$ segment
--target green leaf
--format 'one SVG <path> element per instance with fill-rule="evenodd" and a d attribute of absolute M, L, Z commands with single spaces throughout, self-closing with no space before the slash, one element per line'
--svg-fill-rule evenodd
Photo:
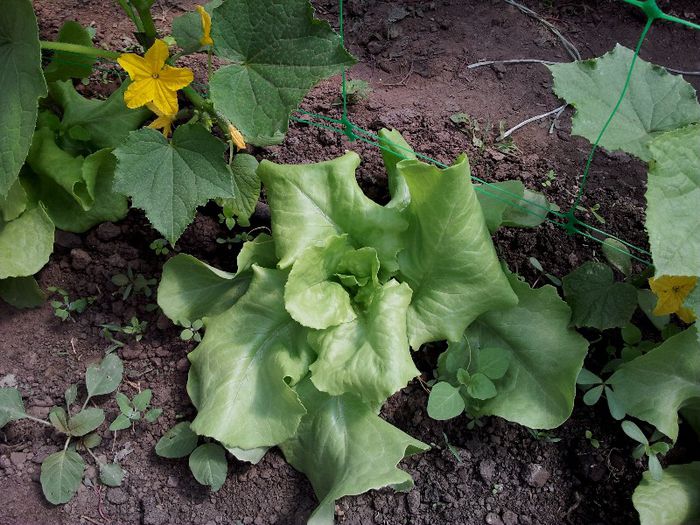
<path fill-rule="evenodd" d="M 515 205 L 509 205 L 505 210 L 503 216 L 503 226 L 526 228 L 535 228 L 543 223 L 553 206 L 543 194 L 524 188 L 523 199 L 519 201 L 514 202 Z"/>
<path fill-rule="evenodd" d="M 449 345 L 452 352 L 460 351 L 467 358 L 470 347 L 475 355 L 480 349 L 499 348 L 509 356 L 509 365 L 505 375 L 498 382 L 498 395 L 484 402 L 480 412 L 486 415 L 495 415 L 531 428 L 546 429 L 555 428 L 564 422 L 572 412 L 578 375 L 588 348 L 588 342 L 573 329 L 569 328 L 570 309 L 560 298 L 555 288 L 549 285 L 536 289 L 531 288 L 514 274 L 508 274 L 508 279 L 519 300 L 519 304 L 513 307 L 491 311 L 479 317 L 467 330 L 460 344 Z M 476 356 L 478 370 L 480 356 Z"/>
<path fill-rule="evenodd" d="M 20 217 L 7 223 L 0 222 L 0 279 L 29 276 L 35 274 L 46 264 L 53 249 L 54 231 L 54 226 L 41 205 L 24 212 Z"/>
<path fill-rule="evenodd" d="M 429 447 L 405 434 L 380 418 L 365 404 L 350 394 L 334 397 L 319 393 L 308 380 L 298 384 L 297 391 L 308 413 L 304 416 L 295 437 L 279 445 L 288 462 L 296 469 L 308 475 L 320 504 L 309 519 L 310 524 L 333 524 L 335 501 L 346 495 L 360 494 L 368 490 L 389 486 L 399 490 L 409 490 L 413 485 L 410 475 L 396 466 L 406 456 L 427 450 Z"/>
<path fill-rule="evenodd" d="M 248 449 L 276 445 L 292 436 L 306 411 L 291 387 L 307 373 L 313 353 L 306 340 L 308 330 L 295 323 L 284 308 L 283 287 L 288 273 L 277 270 L 268 270 L 253 266 L 254 275 L 250 287 L 244 296 L 231 308 L 218 316 L 205 319 L 206 332 L 201 344 L 189 355 L 191 365 L 188 383 L 188 392 L 199 413 L 190 427 L 198 434 L 214 438 L 227 447 Z"/>
<path fill-rule="evenodd" d="M 477 373 L 471 376 L 470 384 L 467 387 L 467 392 L 473 399 L 484 400 L 491 399 L 497 395 L 497 391 L 495 386 L 491 380 L 483 374 Z"/>
<path fill-rule="evenodd" d="M 622 327 L 621 331 L 621 335 L 625 343 L 629 345 L 635 345 L 639 344 L 642 340 L 642 334 L 641 330 L 632 323 L 629 323 Z"/>
<path fill-rule="evenodd" d="M 69 53 L 58 51 L 54 51 L 50 62 L 44 71 L 44 76 L 48 82 L 59 80 L 66 80 L 72 78 L 86 78 L 91 75 L 93 66 L 97 60 L 96 57 L 87 56 L 75 53 Z M 92 38 L 86 29 L 79 23 L 75 21 L 66 21 L 59 31 L 58 37 L 57 41 L 67 43 L 85 46 L 92 47 Z"/>
<path fill-rule="evenodd" d="M 72 436 L 80 437 L 90 433 L 99 427 L 103 423 L 105 418 L 104 411 L 98 408 L 87 408 L 82 410 L 78 413 L 70 417 L 68 423 L 68 433 Z"/>
<path fill-rule="evenodd" d="M 662 330 L 670 323 L 670 315 L 657 316 L 653 314 L 653 312 L 656 306 L 658 299 L 655 294 L 648 289 L 642 289 L 637 291 L 638 305 L 647 317 L 658 330 Z"/>
<path fill-rule="evenodd" d="M 64 434 L 70 434 L 68 423 L 68 416 L 66 410 L 62 407 L 53 407 L 49 414 L 49 420 L 56 430 Z"/>
<path fill-rule="evenodd" d="M 199 437 L 190 428 L 190 422 L 182 422 L 177 424 L 166 433 L 157 443 L 155 449 L 157 455 L 166 458 L 180 458 L 188 456 L 196 447 Z"/>
<path fill-rule="evenodd" d="M 231 173 L 222 157 L 227 146 L 199 124 L 186 124 L 176 128 L 171 143 L 160 133 L 152 129 L 142 129 L 131 134 L 114 152 L 118 160 L 115 176 L 115 189 L 132 197 L 132 206 L 143 209 L 154 227 L 173 245 L 193 219 L 197 206 L 206 204 L 208 200 L 220 197 L 232 197 Z"/>
<path fill-rule="evenodd" d="M 285 287 L 285 307 L 294 320 L 305 326 L 316 329 L 323 329 L 352 321 L 357 315 L 352 307 L 350 295 L 340 283 L 330 280 L 339 270 L 344 259 L 354 251 L 346 235 L 338 237 L 332 237 L 323 245 L 313 246 L 304 251 L 294 263 Z M 379 265 L 377 261 L 374 278 Z M 376 261 L 376 251 L 374 257 Z"/>
<path fill-rule="evenodd" d="M 648 455 L 648 470 L 650 474 L 652 479 L 657 482 L 662 480 L 663 474 L 663 469 L 656 455 Z"/>
<path fill-rule="evenodd" d="M 697 208 L 700 196 L 700 126 L 696 125 L 664 134 L 653 141 L 649 148 L 654 160 L 649 171 L 648 178 L 646 223 L 656 275 L 695 276 L 700 275 L 700 217 Z"/>
<path fill-rule="evenodd" d="M 35 308 L 41 306 L 45 302 L 46 296 L 34 277 L 15 277 L 0 280 L 0 299 L 17 308 Z"/>
<path fill-rule="evenodd" d="M 700 354 L 697 336 L 697 328 L 693 326 L 667 340 L 659 346 L 647 353 L 621 366 L 607 381 L 613 388 L 616 398 L 629 415 L 652 424 L 661 432 L 675 441 L 678 435 L 678 412 L 682 409 L 700 409 Z"/>
<path fill-rule="evenodd" d="M 612 417 L 616 420 L 622 420 L 626 415 L 624 408 L 617 399 L 617 397 L 614 392 L 610 387 L 606 386 L 604 390 L 609 411 Z"/>
<path fill-rule="evenodd" d="M 105 100 L 84 97 L 77 92 L 70 81 L 65 82 L 54 82 L 49 85 L 50 96 L 63 108 L 63 114 L 60 126 L 60 131 L 67 132 L 74 128 L 80 128 L 89 135 L 91 144 L 99 148 L 113 148 L 121 144 L 128 136 L 130 132 L 139 128 L 152 114 L 147 108 L 131 109 L 127 108 L 124 102 L 124 93 L 128 85 L 128 81 L 124 83 Z"/>
<path fill-rule="evenodd" d="M 632 499 L 634 506 L 640 517 L 640 525 L 675 524 L 679 525 L 696 523 L 700 521 L 700 500 L 697 496 L 700 492 L 700 461 L 687 464 L 670 466 L 663 471 L 663 478 L 659 481 L 654 481 L 650 472 L 645 472 L 642 480 L 633 493 Z"/>
<path fill-rule="evenodd" d="M 397 168 L 397 164 L 402 160 L 416 160 L 417 158 L 413 150 L 400 133 L 396 130 L 381 129 L 378 134 L 380 138 L 379 142 L 384 146 L 381 151 L 387 175 L 389 190 L 391 196 L 391 200 L 387 205 L 387 207 L 403 210 L 407 207 L 411 200 L 409 188 L 405 180 Z"/>
<path fill-rule="evenodd" d="M 233 188 L 233 199 L 222 199 L 222 205 L 231 207 L 233 213 L 237 218 L 240 225 L 246 227 L 250 226 L 250 218 L 254 211 L 260 195 L 261 187 L 261 182 L 256 172 L 259 164 L 257 160 L 251 155 L 238 153 L 234 158 L 230 166 Z"/>
<path fill-rule="evenodd" d="M 16 180 L 28 152 L 37 120 L 38 99 L 45 96 L 47 92 L 46 85 L 41 67 L 41 55 L 37 23 L 31 0 L 5 0 L 2 5 L 3 15 L 0 21 L 0 69 L 0 92 L 3 98 L 3 109 L 0 113 L 0 188 L 0 198 L 5 197 Z M 0 253 L 5 252 L 0 247 Z"/>
<path fill-rule="evenodd" d="M 621 150 L 647 161 L 651 158 L 648 147 L 650 141 L 662 133 L 700 121 L 700 108 L 693 87 L 679 75 L 671 75 L 664 69 L 637 58 L 627 94 L 621 103 L 618 111 L 599 144 L 609 150 Z M 635 52 L 618 44 L 614 50 L 597 59 L 547 66 L 554 77 L 554 90 L 557 95 L 576 107 L 577 112 L 573 120 L 572 134 L 582 136 L 594 143 L 620 97 Z"/>
<path fill-rule="evenodd" d="M 206 443 L 196 448 L 189 457 L 189 466 L 195 478 L 200 484 L 210 486 L 213 492 L 218 491 L 223 485 L 226 479 L 228 467 L 224 448 L 217 444 L 213 443 Z"/>
<path fill-rule="evenodd" d="M 599 400 L 602 394 L 604 389 L 604 385 L 597 385 L 587 391 L 583 397 L 583 401 L 586 405 L 591 406 L 596 404 Z"/>
<path fill-rule="evenodd" d="M 0 428 L 4 427 L 7 423 L 24 418 L 26 414 L 20 393 L 16 388 L 1 387 L 0 390 Z"/>
<path fill-rule="evenodd" d="M 62 150 L 56 150 L 57 155 L 45 154 L 40 161 L 44 168 L 34 172 L 28 169 L 23 172 L 21 180 L 27 185 L 34 199 L 42 201 L 50 218 L 59 229 L 76 233 L 83 233 L 98 224 L 108 221 L 118 221 L 124 218 L 128 211 L 128 201 L 126 197 L 113 191 L 114 172 L 117 160 L 107 148 L 90 155 L 81 163 L 80 159 L 72 157 Z M 80 166 L 80 170 L 75 173 L 76 180 L 84 189 L 85 203 L 63 187 L 52 177 L 70 167 L 74 159 L 78 161 L 74 166 Z M 55 169 L 55 164 L 64 166 L 59 170 Z"/>
<path fill-rule="evenodd" d="M 428 415 L 432 418 L 438 420 L 447 420 L 458 416 L 465 410 L 465 402 L 460 393 L 459 389 L 446 382 L 438 382 L 431 389 L 428 401 L 427 408 Z"/>
<path fill-rule="evenodd" d="M 631 284 L 615 282 L 611 268 L 604 263 L 587 262 L 563 278 L 563 288 L 565 297 L 572 310 L 572 324 L 578 327 L 592 327 L 601 330 L 623 326 L 629 322 L 637 306 L 637 291 Z"/>
<path fill-rule="evenodd" d="M 133 405 L 129 399 L 125 394 L 121 392 L 117 392 L 115 396 L 118 406 L 122 414 L 128 417 L 130 417 L 134 411 Z"/>
<path fill-rule="evenodd" d="M 8 194 L 4 197 L 0 196 L 0 221 L 8 222 L 17 218 L 26 210 L 29 200 L 26 192 L 19 179 L 16 179 L 10 188 Z"/>
<path fill-rule="evenodd" d="M 113 431 L 125 430 L 131 426 L 131 419 L 123 414 L 119 414 L 115 419 L 110 425 L 108 430 Z"/>
<path fill-rule="evenodd" d="M 248 288 L 252 273 L 248 272 L 243 274 L 233 274 L 219 270 L 208 265 L 189 255 L 179 254 L 167 261 L 163 268 L 163 272 L 158 291 L 158 303 L 164 314 L 174 322 L 180 324 L 209 316 L 215 316 L 227 310 L 236 303 Z"/>
<path fill-rule="evenodd" d="M 478 371 L 490 379 L 494 380 L 501 379 L 505 374 L 509 365 L 509 353 L 499 348 L 482 348 L 478 357 Z"/>
<path fill-rule="evenodd" d="M 242 247 L 237 258 L 237 271 L 240 273 L 251 269 L 254 264 L 263 268 L 268 268 L 272 269 L 277 268 L 278 259 L 275 253 L 275 243 L 273 239 L 270 235 L 264 233 L 259 235 L 251 241 L 245 242 Z"/>
<path fill-rule="evenodd" d="M 615 268 L 626 276 L 630 276 L 632 272 L 632 260 L 627 246 L 618 240 L 613 238 L 606 238 L 602 244 L 602 250 L 609 264 Z"/>
<path fill-rule="evenodd" d="M 635 441 L 644 445 L 648 445 L 648 440 L 644 434 L 638 426 L 633 421 L 626 420 L 621 423 L 622 429 L 625 433 L 628 436 Z"/>
<path fill-rule="evenodd" d="M 269 449 L 269 447 L 261 447 L 253 449 L 248 450 L 237 448 L 229 448 L 226 450 L 240 461 L 248 462 L 254 465 L 260 462 Z"/>
<path fill-rule="evenodd" d="M 459 368 L 456 373 L 456 378 L 458 382 L 462 385 L 466 385 L 465 386 L 469 384 L 471 380 L 471 376 L 468 371 L 462 368 Z"/>
<path fill-rule="evenodd" d="M 152 396 L 152 390 L 146 389 L 137 394 L 133 399 L 132 402 L 135 409 L 140 412 L 145 410 L 151 402 Z"/>
<path fill-rule="evenodd" d="M 250 2 L 246 0 L 228 0 L 213 11 L 211 36 L 215 43 L 215 53 L 230 64 L 219 69 L 213 76 L 210 84 L 211 98 L 216 110 L 236 125 L 249 143 L 260 146 L 280 143 L 287 129 L 289 114 L 295 110 L 309 89 L 322 79 L 339 73 L 343 67 L 351 66 L 356 61 L 344 50 L 340 39 L 327 22 L 314 19 L 313 9 L 307 0 L 287 0 L 283 3 L 271 2 Z"/>
<path fill-rule="evenodd" d="M 411 298 L 411 291 L 408 285 L 391 280 L 378 291 L 367 310 L 359 312 L 355 320 L 321 331 L 309 334 L 309 343 L 319 356 L 311 366 L 311 379 L 317 389 L 332 395 L 351 393 L 362 399 L 370 406 L 378 407 L 390 396 L 403 387 L 419 373 L 412 360 L 406 329 L 406 314 Z"/>
<path fill-rule="evenodd" d="M 162 409 L 158 408 L 155 408 L 148 410 L 144 416 L 145 420 L 150 423 L 154 423 L 159 418 L 162 413 Z"/>
<path fill-rule="evenodd" d="M 86 375 L 86 387 L 88 392 L 88 396 L 91 397 L 108 394 L 116 390 L 122 380 L 123 372 L 123 362 L 116 354 L 111 353 L 104 357 L 99 365 L 92 365 L 87 368 Z"/>
<path fill-rule="evenodd" d="M 351 244 L 356 247 L 372 247 L 376 249 L 383 269 L 390 272 L 397 268 L 396 255 L 403 245 L 399 235 L 408 226 L 397 210 L 380 206 L 364 195 L 356 180 L 355 171 L 360 162 L 359 156 L 352 151 L 343 156 L 327 162 L 304 165 L 278 165 L 265 160 L 259 165 L 258 174 L 266 187 L 271 213 L 272 227 L 280 268 L 288 268 L 308 247 L 326 242 L 330 237 L 347 234 Z"/>
<path fill-rule="evenodd" d="M 85 436 L 84 436 L 81 442 L 83 446 L 87 449 L 91 449 L 95 448 L 101 444 L 102 440 L 100 435 L 96 433 L 91 433 Z"/>
<path fill-rule="evenodd" d="M 596 385 L 604 382 L 600 377 L 586 369 L 582 368 L 579 373 L 577 379 L 577 384 L 582 385 Z"/>
<path fill-rule="evenodd" d="M 406 249 L 399 254 L 401 276 L 414 292 L 408 315 L 408 328 L 411 347 L 415 349 L 427 342 L 446 339 L 452 341 L 459 340 L 467 326 L 482 313 L 497 308 L 506 308 L 518 302 L 503 273 L 471 182 L 469 164 L 466 156 L 461 156 L 455 165 L 444 170 L 416 161 L 403 161 L 398 164 L 399 171 L 406 180 L 411 192 L 411 202 L 407 210 L 410 225 L 405 238 Z"/>
<path fill-rule="evenodd" d="M 100 473 L 100 481 L 104 484 L 110 487 L 117 487 L 122 484 L 124 477 L 124 472 L 120 465 L 116 463 L 108 464 L 101 463 L 99 467 Z"/>
<path fill-rule="evenodd" d="M 64 397 L 67 407 L 70 407 L 76 401 L 78 392 L 78 386 L 75 384 L 71 384 L 64 393 Z"/>
<path fill-rule="evenodd" d="M 513 180 L 505 181 L 486 184 L 474 185 L 477 197 L 483 213 L 486 224 L 490 232 L 493 233 L 499 229 L 503 223 L 505 211 L 510 207 L 510 203 L 518 203 L 524 194 L 525 188 L 521 181 Z"/>
<path fill-rule="evenodd" d="M 80 486 L 85 466 L 83 459 L 72 448 L 54 453 L 45 458 L 41 466 L 41 472 L 40 479 L 44 495 L 49 502 L 55 505 L 66 503 L 74 496 Z"/>

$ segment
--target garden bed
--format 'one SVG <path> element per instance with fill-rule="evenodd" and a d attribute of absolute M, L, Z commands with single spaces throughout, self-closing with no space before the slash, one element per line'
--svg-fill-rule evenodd
<path fill-rule="evenodd" d="M 138 294 L 122 300 L 110 278 L 127 270 L 157 279 L 167 257 L 155 254 L 148 244 L 159 237 L 139 210 L 131 210 L 127 219 L 118 224 L 104 223 L 82 236 L 57 232 L 55 253 L 37 278 L 42 287 L 57 286 L 69 292 L 71 298 L 94 296 L 96 301 L 72 322 L 60 322 L 48 304 L 37 310 L 17 311 L 0 302 L 0 377 L 6 386 L 20 386 L 30 414 L 46 418 L 50 407 L 60 403 L 66 386 L 80 381 L 88 364 L 99 360 L 108 344 L 99 325 L 128 323 L 134 317 L 149 324 L 141 342 L 119 336 L 127 344 L 118 350 L 125 363 L 125 390 L 153 389 L 153 405 L 164 409 L 157 423 L 121 433 L 115 443 L 105 429 L 103 453 L 122 451 L 127 478 L 120 488 L 82 486 L 74 500 L 58 508 L 44 501 L 39 482 L 39 462 L 56 448 L 52 430 L 21 421 L 0 430 L 0 524 L 55 523 L 204 523 L 303 524 L 316 504 L 311 484 L 273 449 L 257 466 L 234 461 L 223 489 L 214 494 L 194 481 L 184 460 L 163 460 L 154 453 L 155 442 L 179 419 L 191 419 L 194 412 L 185 393 L 189 353 L 195 344 L 179 339 L 181 329 L 147 306 L 155 301 Z M 349 2 L 345 44 L 360 61 L 349 77 L 368 81 L 373 92 L 349 109 L 354 122 L 374 132 L 384 127 L 399 129 L 416 150 L 447 163 L 463 151 L 469 154 L 474 174 L 490 182 L 517 178 L 566 210 L 571 203 L 591 144 L 570 134 L 571 109 L 566 111 L 551 134 L 549 120 L 533 124 L 514 134 L 515 148 L 504 153 L 493 143 L 501 119 L 509 126 L 558 106 L 549 72 L 541 65 L 502 66 L 468 70 L 466 65 L 481 60 L 528 58 L 568 61 L 560 42 L 538 22 L 502 2 L 443 0 L 432 2 Z M 605 410 L 577 403 L 572 418 L 555 431 L 538 435 L 501 419 L 487 418 L 485 427 L 467 431 L 465 416 L 446 422 L 433 421 L 426 414 L 427 393 L 416 379 L 384 406 L 382 417 L 433 448 L 402 463 L 417 485 L 406 495 L 385 489 L 338 501 L 337 522 L 352 524 L 554 524 L 638 523 L 630 497 L 645 468 L 630 457 L 631 443 Z M 598 152 L 583 203 L 606 220 L 600 227 L 638 246 L 648 246 L 643 225 L 645 166 L 627 155 Z M 603 54 L 618 42 L 633 48 L 644 21 L 619 2 L 599 0 L 549 7 L 533 2 L 526 3 L 559 26 L 587 58 Z M 502 229 L 495 238 L 498 253 L 532 284 L 540 275 L 527 260 L 535 256 L 547 272 L 562 277 L 585 261 L 601 258 L 600 245 L 547 224 L 533 230 Z M 369 196 L 382 203 L 389 199 L 379 151 L 324 130 L 294 123 L 283 145 L 253 150 L 254 156 L 284 163 L 314 162 L 334 158 L 350 148 L 361 154 L 360 185 Z M 97 29 L 96 41 L 116 50 L 135 43 L 122 40 L 129 27 L 114 4 L 100 1 L 36 0 L 43 38 L 53 38 L 63 21 L 74 18 Z M 215 242 L 233 236 L 217 219 L 218 208 L 209 204 L 177 243 L 178 249 L 225 270 L 234 270 L 237 245 Z M 699 33 L 659 24 L 641 54 L 645 60 L 683 70 L 698 70 Z M 339 79 L 332 79 L 315 88 L 302 105 L 309 110 L 338 117 Z M 156 1 L 156 23 L 168 28 L 171 18 L 194 7 L 194 1 Z M 470 131 L 460 130 L 449 117 L 464 112 L 479 121 L 485 147 L 476 148 Z M 670 458 L 673 462 L 699 460 L 697 443 L 682 435 Z M 431 378 L 437 353 L 428 348 L 413 355 L 425 381 Z M 316 2 L 319 16 L 335 23 L 338 11 L 334 2 Z M 692 1 L 676 1 L 670 7 L 684 17 L 700 16 Z M 269 209 L 259 204 L 251 226 L 269 226 Z M 110 88 L 94 77 L 84 92 L 101 93 Z M 103 404 L 110 421 L 118 412 L 111 402 Z M 585 436 L 586 429 L 601 443 L 596 450 Z M 205 64 L 194 61 L 195 74 L 203 75 Z M 687 77 L 697 89 L 699 77 Z M 596 223 L 590 211 L 585 220 Z"/>

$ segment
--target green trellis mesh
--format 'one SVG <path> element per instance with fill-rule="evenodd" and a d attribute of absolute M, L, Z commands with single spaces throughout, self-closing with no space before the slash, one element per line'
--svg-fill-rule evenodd
<path fill-rule="evenodd" d="M 625 83 L 615 106 L 601 130 L 588 155 L 576 196 L 572 205 L 566 212 L 556 211 L 472 175 L 472 179 L 480 184 L 474 188 L 480 192 L 549 223 L 556 225 L 571 235 L 579 235 L 602 244 L 613 250 L 630 254 L 633 259 L 645 265 L 651 265 L 651 253 L 610 233 L 604 231 L 577 218 L 575 213 L 584 195 L 589 177 L 591 166 L 600 142 L 616 115 L 627 93 L 639 53 L 651 27 L 657 21 L 667 21 L 700 30 L 700 25 L 665 13 L 658 5 L 656 0 L 621 0 L 626 3 L 639 8 L 646 15 L 647 19 L 636 46 L 634 56 L 629 68 Z M 347 69 L 342 71 L 342 115 L 339 119 L 298 109 L 291 120 L 321 129 L 343 134 L 351 141 L 359 141 L 400 156 L 400 151 L 405 151 L 404 159 L 411 155 L 442 168 L 449 167 L 442 162 L 381 137 L 353 123 L 348 112 Z M 339 0 L 339 31 L 341 42 L 345 43 L 344 10 L 344 0 Z M 118 68 L 97 66 L 96 69 L 121 76 Z M 625 246 L 628 251 L 615 244 L 605 243 L 609 239 L 613 239 Z M 206 90 L 207 86 L 195 83 L 201 90 Z M 62 59 L 62 63 L 71 63 Z"/>

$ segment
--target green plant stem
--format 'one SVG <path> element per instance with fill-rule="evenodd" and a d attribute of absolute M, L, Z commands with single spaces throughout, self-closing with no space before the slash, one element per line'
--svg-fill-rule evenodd
<path fill-rule="evenodd" d="M 40 423 L 46 426 L 52 426 L 52 424 L 48 421 L 25 414 L 25 418 L 35 422 Z"/>
<path fill-rule="evenodd" d="M 195 89 L 190 86 L 188 86 L 182 89 L 183 94 L 187 97 L 194 106 L 201 111 L 208 113 L 217 124 L 225 135 L 228 136 L 228 127 L 231 123 L 225 117 L 217 112 L 211 102 L 200 95 Z"/>
<path fill-rule="evenodd" d="M 60 51 L 88 56 L 103 58 L 116 61 L 121 55 L 121 53 L 104 49 L 62 42 L 48 41 L 40 41 L 41 49 L 56 51 Z"/>
<path fill-rule="evenodd" d="M 64 445 L 63 451 L 67 450 L 69 444 L 71 440 L 71 436 L 68 436 L 68 437 Z"/>
<path fill-rule="evenodd" d="M 150 8 L 145 8 L 139 9 L 137 6 L 137 12 L 139 16 L 143 26 L 143 32 L 146 36 L 148 41 L 148 46 L 150 47 L 158 36 L 157 31 L 153 19 L 151 15 Z"/>
<path fill-rule="evenodd" d="M 135 14 L 130 4 L 125 0 L 117 0 L 118 5 L 119 4 L 126 14 L 132 21 L 136 27 L 137 31 L 144 32 L 143 24 L 142 24 L 140 19 Z"/>

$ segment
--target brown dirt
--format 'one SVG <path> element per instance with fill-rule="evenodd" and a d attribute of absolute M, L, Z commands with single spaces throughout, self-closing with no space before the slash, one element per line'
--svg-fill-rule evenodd
<path fill-rule="evenodd" d="M 98 452 L 108 457 L 129 450 L 122 463 L 128 475 L 123 487 L 96 490 L 83 485 L 73 501 L 59 508 L 44 502 L 38 481 L 40 460 L 61 446 L 55 433 L 26 421 L 10 424 L 0 432 L 0 525 L 101 523 L 302 524 L 316 503 L 309 483 L 274 450 L 256 467 L 232 460 L 227 484 L 215 494 L 195 483 L 184 461 L 162 461 L 152 450 L 157 440 L 177 419 L 193 415 L 185 391 L 187 353 L 194 345 L 178 340 L 179 330 L 157 313 L 148 312 L 144 296 L 120 300 L 109 278 L 131 266 L 134 272 L 157 278 L 165 258 L 155 256 L 147 245 L 159 236 L 137 210 L 119 225 L 105 224 L 82 236 L 59 234 L 54 256 L 38 277 L 42 286 L 61 286 L 74 297 L 97 296 L 93 305 L 73 322 L 60 323 L 49 307 L 19 312 L 0 303 L 0 378 L 14 375 L 30 413 L 44 418 L 53 404 L 60 404 L 65 387 L 82 380 L 86 366 L 100 359 L 107 343 L 100 333 L 100 323 L 126 323 L 134 315 L 150 324 L 141 343 L 129 338 L 121 351 L 129 381 L 122 386 L 131 396 L 138 388 L 153 388 L 155 405 L 165 410 L 159 422 L 120 434 L 115 443 L 107 431 Z M 467 70 L 465 65 L 483 59 L 533 58 L 567 60 L 561 45 L 542 26 L 501 1 L 349 1 L 347 43 L 360 62 L 350 77 L 368 80 L 374 90 L 368 100 L 351 107 L 353 121 L 373 131 L 385 126 L 399 128 L 416 149 L 447 163 L 463 150 L 469 153 L 475 174 L 489 181 L 516 178 L 543 192 L 563 208 L 570 204 L 590 144 L 570 135 L 570 110 L 560 121 L 556 132 L 549 135 L 549 121 L 532 125 L 514 135 L 520 153 L 505 158 L 473 148 L 470 138 L 450 124 L 449 115 L 466 111 L 484 126 L 504 120 L 508 126 L 557 106 L 548 72 L 541 65 Z M 352 524 L 559 524 L 637 523 L 630 496 L 644 469 L 629 457 L 631 445 L 605 411 L 578 405 L 571 420 L 551 434 L 558 442 L 533 437 L 525 428 L 493 418 L 482 428 L 469 432 L 463 417 L 446 423 L 429 420 L 425 411 L 426 393 L 415 382 L 391 398 L 381 415 L 434 449 L 402 463 L 415 479 L 416 489 L 403 495 L 385 489 L 338 501 L 338 522 Z M 597 157 L 585 203 L 600 204 L 607 230 L 644 247 L 644 166 L 628 157 L 601 152 Z M 525 2 L 552 20 L 577 44 L 585 58 L 602 54 L 619 42 L 631 48 L 641 29 L 639 17 L 619 2 L 589 0 L 569 3 Z M 526 262 L 536 256 L 549 272 L 562 276 L 581 262 L 599 257 L 598 245 L 546 225 L 534 231 L 506 230 L 496 235 L 497 248 L 511 266 L 532 281 L 538 277 Z M 341 136 L 294 123 L 283 145 L 256 151 L 257 156 L 284 162 L 308 162 L 331 158 L 352 147 L 365 158 L 358 175 L 364 190 L 379 202 L 387 198 L 379 153 L 367 145 L 345 141 Z M 73 18 L 96 27 L 98 42 L 122 50 L 136 43 L 112 2 L 101 0 L 35 0 L 43 36 L 54 37 L 62 21 Z M 700 70 L 699 33 L 663 24 L 655 29 L 642 54 L 645 59 L 680 69 Z M 178 244 L 179 249 L 226 269 L 232 269 L 235 252 L 215 243 L 216 236 L 226 237 L 212 206 L 205 208 Z M 319 85 L 303 104 L 311 111 L 337 116 L 338 79 Z M 166 28 L 171 18 L 194 5 L 194 0 L 156 1 L 156 22 Z M 542 469 L 550 475 L 542 487 L 531 487 L 526 480 L 530 469 Z M 673 11 L 684 16 L 699 16 L 690 0 L 672 2 Z M 320 15 L 332 21 L 338 16 L 334 1 L 316 2 Z M 434 366 L 434 351 L 417 352 L 418 367 L 427 372 Z M 108 397 L 95 401 L 113 419 L 117 405 Z M 602 442 L 597 451 L 583 437 L 587 428 Z M 412 12 L 399 22 L 389 22 L 402 4 Z M 551 188 L 541 186 L 550 168 L 558 175 Z M 674 453 L 680 458 L 697 444 L 689 442 Z M 87 89 L 97 93 L 107 88 L 94 81 Z M 446 438 L 457 450 L 459 460 L 446 448 Z M 265 224 L 265 210 L 261 207 L 256 224 Z M 201 63 L 192 62 L 201 75 Z"/>

